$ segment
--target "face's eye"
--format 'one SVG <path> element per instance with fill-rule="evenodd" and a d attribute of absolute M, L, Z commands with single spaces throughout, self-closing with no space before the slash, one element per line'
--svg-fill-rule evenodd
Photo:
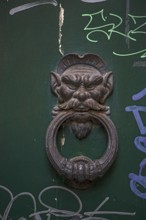
<path fill-rule="evenodd" d="M 72 90 L 76 90 L 77 89 L 77 85 L 73 84 L 68 84 L 70 83 L 66 84 L 67 87 Z"/>
<path fill-rule="evenodd" d="M 78 87 L 79 86 L 79 82 L 77 82 L 73 76 L 64 76 L 63 78 L 62 76 L 62 81 L 64 85 L 65 83 L 65 86 L 72 90 L 76 90 Z"/>
<path fill-rule="evenodd" d="M 101 76 L 92 76 L 88 78 L 85 80 L 85 85 L 86 89 L 90 91 L 90 90 L 94 90 L 95 89 L 102 83 L 103 79 Z"/>
<path fill-rule="evenodd" d="M 89 90 L 93 90 L 97 87 L 96 86 L 95 84 L 91 84 L 85 87 L 87 88 L 85 89 Z"/>

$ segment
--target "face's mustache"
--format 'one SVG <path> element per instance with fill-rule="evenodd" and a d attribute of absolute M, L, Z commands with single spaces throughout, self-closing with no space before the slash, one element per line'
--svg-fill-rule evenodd
<path fill-rule="evenodd" d="M 105 110 L 106 107 L 100 104 L 96 101 L 92 99 L 91 98 L 84 101 L 85 102 L 81 102 L 77 99 L 74 98 L 70 99 L 70 100 L 63 103 L 58 106 L 60 109 L 65 110 L 73 109 L 77 111 L 83 111 L 94 110 L 98 111 Z"/>

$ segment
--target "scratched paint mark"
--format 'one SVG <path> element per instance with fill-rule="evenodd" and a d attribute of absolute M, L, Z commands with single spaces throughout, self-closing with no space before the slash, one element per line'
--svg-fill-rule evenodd
<path fill-rule="evenodd" d="M 65 144 L 66 138 L 65 137 L 64 126 L 62 126 L 62 133 L 60 141 L 61 147 L 61 151 L 62 149 L 62 148 Z"/>
<path fill-rule="evenodd" d="M 146 67 L 146 62 L 139 61 L 135 61 L 133 64 L 133 67 Z"/>
<path fill-rule="evenodd" d="M 107 1 L 108 0 L 80 0 L 83 2 L 91 3 L 95 3 Z"/>
<path fill-rule="evenodd" d="M 61 146 L 62 148 L 65 144 L 65 137 L 64 130 L 61 138 L 61 142 L 60 140 L 61 144 Z"/>
<path fill-rule="evenodd" d="M 58 41 L 59 47 L 59 52 L 60 52 L 63 57 L 64 55 L 64 53 L 62 49 L 62 35 L 63 37 L 62 33 L 62 29 L 64 22 L 64 9 L 60 3 L 59 8 L 60 6 L 59 19 L 59 37 Z"/>
<path fill-rule="evenodd" d="M 129 17 L 130 7 L 130 0 L 127 0 L 126 5 L 126 15 L 125 28 L 125 34 L 128 35 L 128 34 L 130 30 L 130 23 L 129 25 L 130 21 Z M 130 47 L 130 40 L 127 36 L 126 40 L 126 44 L 128 45 L 128 50 Z"/>
<path fill-rule="evenodd" d="M 25 4 L 14 8 L 9 11 L 9 14 L 12 15 L 13 15 L 19 12 L 32 8 L 38 6 L 47 4 L 51 4 L 55 6 L 59 5 L 58 4 L 56 0 L 41 0 L 34 2 Z"/>

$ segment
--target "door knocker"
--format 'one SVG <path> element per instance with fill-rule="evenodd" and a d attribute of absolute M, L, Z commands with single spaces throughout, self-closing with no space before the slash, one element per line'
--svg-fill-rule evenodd
<path fill-rule="evenodd" d="M 47 130 L 46 137 L 46 149 L 47 155 L 51 163 L 58 173 L 68 179 L 71 183 L 73 187 L 83 189 L 89 187 L 96 178 L 103 176 L 115 160 L 118 146 L 117 135 L 116 129 L 112 121 L 108 115 L 110 111 L 109 106 L 104 105 L 105 101 L 112 91 L 113 87 L 113 76 L 112 72 L 108 71 L 106 66 L 103 61 L 99 56 L 92 54 L 87 54 L 83 56 L 80 56 L 76 54 L 69 54 L 62 58 L 57 67 L 57 71 L 51 73 L 51 84 L 53 92 L 58 96 L 58 103 L 52 110 L 53 119 Z M 99 122 L 106 130 L 108 137 L 108 145 L 105 152 L 100 158 L 93 160 L 83 155 L 70 158 L 63 157 L 59 152 L 57 148 L 56 139 L 59 128 L 65 124 L 69 125 L 72 131 L 78 139 L 86 138 L 91 131 L 93 126 L 96 126 Z"/>

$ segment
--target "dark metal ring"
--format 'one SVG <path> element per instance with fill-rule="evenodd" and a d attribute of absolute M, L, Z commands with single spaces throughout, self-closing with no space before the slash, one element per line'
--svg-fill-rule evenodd
<path fill-rule="evenodd" d="M 102 177 L 112 164 L 116 157 L 118 141 L 116 129 L 111 119 L 103 113 L 98 113 L 94 111 L 90 111 L 87 113 L 90 117 L 95 119 L 99 121 L 104 127 L 108 135 L 108 145 L 106 150 L 104 154 L 101 158 L 93 160 L 89 158 L 84 156 L 80 156 L 74 157 L 70 159 L 63 157 L 59 152 L 57 148 L 56 142 L 56 138 L 58 131 L 59 128 L 65 121 L 70 119 L 75 116 L 81 114 L 85 114 L 83 113 L 75 112 L 71 110 L 72 111 L 63 111 L 56 116 L 52 121 L 49 126 L 47 130 L 46 137 L 46 147 L 47 155 L 51 163 L 56 170 L 59 174 L 64 176 L 71 182 L 73 187 L 78 188 L 85 188 L 89 187 L 96 178 L 101 177 Z"/>

